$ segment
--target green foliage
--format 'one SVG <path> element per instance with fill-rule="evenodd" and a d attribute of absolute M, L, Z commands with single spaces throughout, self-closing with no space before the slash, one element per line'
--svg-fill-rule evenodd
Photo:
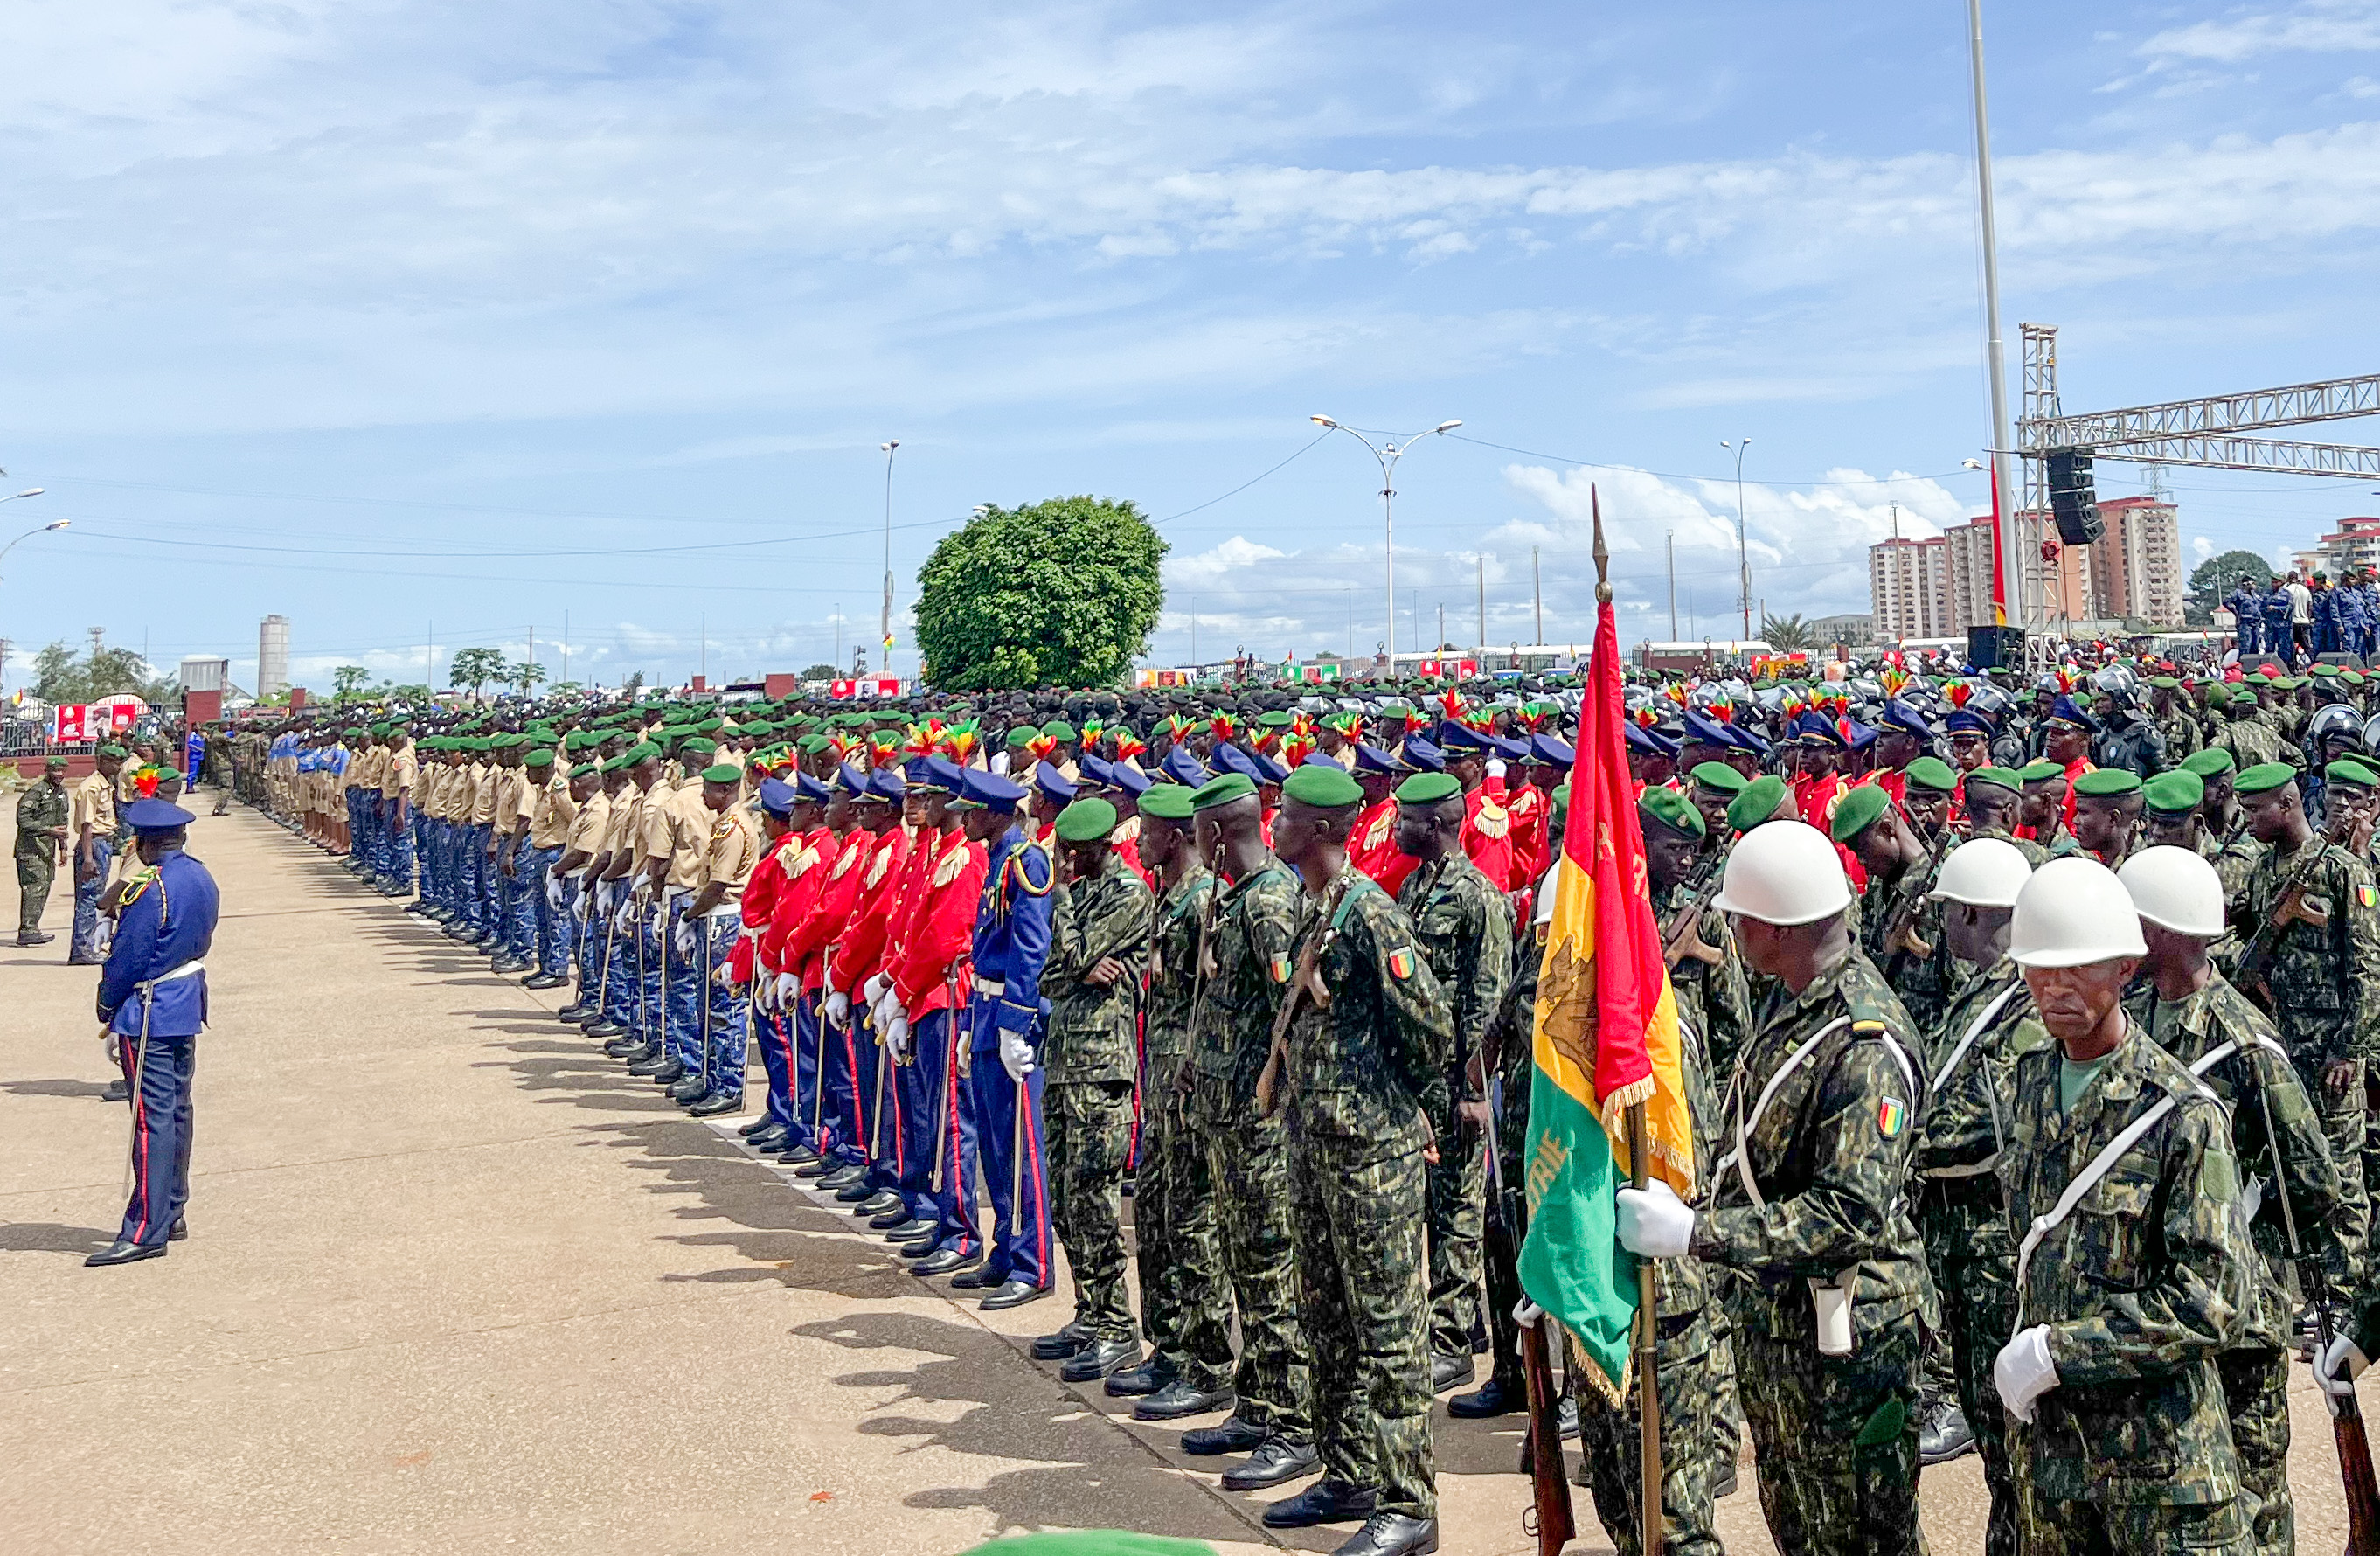
<path fill-rule="evenodd" d="M 939 689 L 973 690 L 1054 686 L 1084 687 L 1111 685 L 1123 677 L 1158 621 L 1163 595 L 1160 566 L 1168 546 L 1132 503 L 1075 495 L 1013 510 L 993 506 L 941 542 L 919 573 L 917 635 L 929 682 Z"/>
<path fill-rule="evenodd" d="M 546 679 L 547 672 L 543 666 L 533 662 L 526 661 L 505 666 L 500 677 L 504 682 L 513 687 L 524 697 L 528 696 L 535 685 Z"/>
<path fill-rule="evenodd" d="M 433 701 L 433 692 L 427 684 L 410 683 L 390 687 L 384 685 L 383 689 L 391 699 L 406 702 L 417 707 L 426 707 Z"/>
<path fill-rule="evenodd" d="M 2214 611 L 2240 580 L 2245 577 L 2260 588 L 2274 574 L 2270 561 L 2253 552 L 2236 548 L 2217 554 L 2200 564 L 2190 576 L 2185 602 L 2185 623 L 2195 626 L 2211 626 Z"/>
<path fill-rule="evenodd" d="M 839 677 L 839 673 L 834 666 L 821 663 L 812 664 L 800 672 L 799 678 L 805 681 L 817 680 L 832 680 Z"/>
<path fill-rule="evenodd" d="M 502 651 L 491 647 L 470 647 L 455 651 L 451 667 L 450 687 L 468 687 L 476 699 L 485 683 L 501 678 L 506 668 Z"/>
<path fill-rule="evenodd" d="M 334 699 L 345 699 L 361 694 L 370 683 L 370 671 L 366 667 L 349 664 L 336 667 L 334 672 Z"/>
<path fill-rule="evenodd" d="M 1818 647 L 1815 634 L 1798 613 L 1783 618 L 1764 614 L 1761 625 L 1760 637 L 1774 649 L 1782 651 L 1807 651 Z"/>
<path fill-rule="evenodd" d="M 583 690 L 583 684 L 575 680 L 565 680 L 550 684 L 547 689 L 551 693 L 558 695 L 576 693 Z"/>
<path fill-rule="evenodd" d="M 175 679 L 158 674 L 138 652 L 102 645 L 79 657 L 63 642 L 52 642 L 34 656 L 32 695 L 51 703 L 84 704 L 128 690 L 152 704 L 176 705 L 181 693 Z"/>
<path fill-rule="evenodd" d="M 645 684 L 646 680 L 645 673 L 639 670 L 630 674 L 624 683 L 624 689 L 630 699 L 634 699 Z"/>

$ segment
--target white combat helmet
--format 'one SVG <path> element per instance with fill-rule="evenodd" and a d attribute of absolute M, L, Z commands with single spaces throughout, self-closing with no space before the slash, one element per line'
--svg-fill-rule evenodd
<path fill-rule="evenodd" d="M 1720 910 L 1782 928 L 1812 923 L 1845 910 L 1852 899 L 1835 845 L 1815 828 L 1796 820 L 1765 822 L 1740 839 L 1728 857 L 1722 888 L 1713 904 Z"/>
<path fill-rule="evenodd" d="M 2071 856 L 2051 860 L 2034 872 L 2015 900 L 2009 955 L 2021 966 L 2030 967 L 2070 967 L 2146 954 L 2131 897 L 2115 874 L 2095 859 Z"/>
<path fill-rule="evenodd" d="M 1963 843 L 1948 856 L 1929 897 L 1973 906 L 2011 907 L 2032 873 L 2032 867 L 2019 849 L 2004 839 L 1986 837 Z"/>
<path fill-rule="evenodd" d="M 2128 892 L 2141 918 L 2178 934 L 2212 940 L 2226 932 L 2225 894 L 2220 877 L 2211 863 L 2191 849 L 2160 845 L 2142 850 L 2123 864 L 2117 876 Z"/>

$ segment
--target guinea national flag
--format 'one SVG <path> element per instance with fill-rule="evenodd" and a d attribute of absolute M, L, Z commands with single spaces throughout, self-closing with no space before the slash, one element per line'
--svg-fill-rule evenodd
<path fill-rule="evenodd" d="M 1616 1242 L 1615 1193 L 1629 1179 L 1626 1112 L 1644 1104 L 1649 1171 L 1691 1198 L 1697 1171 L 1682 1079 L 1678 1016 L 1651 903 L 1623 733 L 1626 717 L 1615 619 L 1608 588 L 1599 588 L 1597 625 L 1586 682 L 1536 1003 L 1525 1181 L 1529 1215 L 1519 1275 L 1527 1296 L 1566 1327 L 1612 1397 L 1623 1391 L 1639 1287 L 1636 1260 Z M 1596 549 L 1603 550 L 1598 511 Z"/>

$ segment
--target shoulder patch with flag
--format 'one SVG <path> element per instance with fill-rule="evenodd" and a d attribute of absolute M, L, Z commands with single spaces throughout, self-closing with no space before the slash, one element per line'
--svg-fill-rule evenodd
<path fill-rule="evenodd" d="M 1390 972 L 1400 980 L 1407 979 L 1413 975 L 1415 960 L 1410 949 L 1399 948 L 1390 952 L 1387 963 Z"/>
<path fill-rule="evenodd" d="M 2377 894 L 2374 885 L 2367 883 L 2357 886 L 2357 895 L 2360 906 L 2369 909 L 2374 906 Z"/>
<path fill-rule="evenodd" d="M 1897 1137 L 1905 1125 L 1907 1114 L 1905 1104 L 1900 1099 L 1888 1096 L 1881 1100 L 1878 1110 L 1878 1127 L 1883 1138 L 1889 1139 Z"/>
<path fill-rule="evenodd" d="M 1269 973 L 1272 981 L 1278 984 L 1287 982 L 1291 975 L 1292 966 L 1290 958 L 1284 954 L 1275 954 L 1269 959 Z"/>

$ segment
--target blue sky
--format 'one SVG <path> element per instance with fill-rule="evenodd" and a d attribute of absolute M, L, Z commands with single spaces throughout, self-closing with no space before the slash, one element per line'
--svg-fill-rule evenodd
<path fill-rule="evenodd" d="M 1980 510 L 1985 487 L 1960 466 L 1986 442 L 1962 4 L 1096 6 L 821 6 L 529 0 L 509 4 L 28 0 L 12 10 L 11 89 L 0 100 L 10 206 L 0 258 L 0 466 L 48 495 L 0 508 L 0 541 L 46 518 L 75 522 L 18 548 L 0 580 L 0 632 L 29 649 L 98 625 L 161 662 L 222 651 L 247 684 L 261 614 L 289 615 L 298 677 L 321 687 L 342 662 L 409 679 L 468 644 L 557 660 L 567 613 L 574 676 L 688 675 L 797 669 L 875 631 L 886 438 L 901 439 L 892 505 L 900 606 L 930 545 L 978 504 L 1087 491 L 1138 501 L 1173 542 L 1156 662 L 1199 656 L 1373 648 L 1384 621 L 1376 469 L 1348 439 L 1316 441 L 1309 413 L 1402 433 L 1460 417 L 1463 437 L 1422 444 L 1399 474 L 1399 634 L 1474 638 L 1484 573 L 1491 643 L 1533 637 L 1532 547 L 1551 640 L 1588 631 L 1587 487 L 1599 482 L 1630 636 L 1668 634 L 1663 538 L 1675 532 L 1682 626 L 1713 630 L 1733 600 L 1733 467 L 1719 440 L 1743 438 L 1755 591 L 1773 612 L 1865 609 L 1864 546 Z M 2356 373 L 2375 365 L 2372 247 L 2380 217 L 2380 1 L 2091 6 L 1994 1 L 1987 9 L 2011 384 L 2017 321 L 2057 322 L 2070 410 Z M 2272 552 L 2380 501 L 2352 483 L 2177 471 L 2187 541 Z M 2138 490 L 2132 468 L 2103 465 L 2103 493 Z"/>

